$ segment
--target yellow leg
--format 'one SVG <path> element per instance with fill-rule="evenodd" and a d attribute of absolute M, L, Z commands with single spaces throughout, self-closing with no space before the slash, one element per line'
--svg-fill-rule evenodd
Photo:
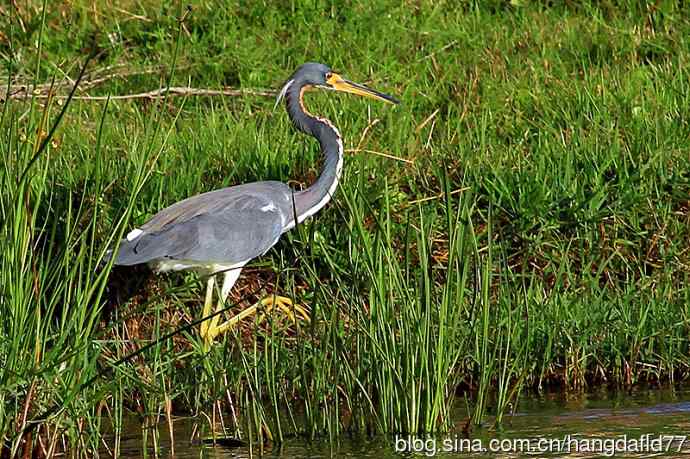
<path fill-rule="evenodd" d="M 202 314 L 202 319 L 210 315 L 212 303 L 214 286 L 215 276 L 211 274 L 207 281 L 207 286 L 204 306 Z M 208 335 L 210 323 L 206 320 L 201 323 L 200 335 L 202 339 L 206 339 Z"/>
<path fill-rule="evenodd" d="M 225 301 L 228 296 L 230 291 L 237 280 L 241 272 L 241 266 L 224 272 L 224 278 L 218 302 L 215 309 L 216 315 L 210 319 L 202 322 L 201 333 L 201 337 L 204 339 L 207 350 L 213 343 L 213 341 L 218 334 L 218 323 L 220 319 L 219 312 L 225 307 Z M 207 317 L 210 313 L 214 286 L 214 280 L 215 275 L 210 275 L 207 286 L 206 299 L 204 308 L 203 317 Z"/>
<path fill-rule="evenodd" d="M 219 325 L 220 313 L 209 319 L 205 320 L 201 323 L 200 334 L 206 349 L 210 348 L 216 336 L 226 332 L 238 325 L 241 321 L 254 314 L 260 312 L 259 322 L 276 307 L 283 312 L 293 323 L 297 322 L 296 314 L 302 321 L 309 322 L 310 318 L 308 310 L 297 304 L 293 304 L 289 298 L 276 295 L 272 295 L 263 299 L 258 303 L 244 310 L 229 320 Z M 225 300 L 228 296 L 231 289 L 239 277 L 241 270 L 241 266 L 225 271 L 223 284 L 215 310 L 217 314 L 224 308 Z M 202 318 L 208 317 L 211 313 L 215 280 L 215 275 L 211 275 L 207 281 L 207 287 Z"/>

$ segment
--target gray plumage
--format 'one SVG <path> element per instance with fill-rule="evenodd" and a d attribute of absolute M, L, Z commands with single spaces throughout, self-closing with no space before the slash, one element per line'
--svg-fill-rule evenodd
<path fill-rule="evenodd" d="M 208 265 L 212 264 L 233 265 L 244 262 L 263 254 L 275 244 L 281 235 L 293 221 L 292 189 L 280 182 L 267 181 L 240 185 L 208 192 L 183 200 L 161 211 L 139 228 L 142 232 L 131 240 L 123 239 L 115 263 L 119 265 L 131 265 L 145 263 L 155 264 L 165 260 L 177 260 L 183 265 Z"/>

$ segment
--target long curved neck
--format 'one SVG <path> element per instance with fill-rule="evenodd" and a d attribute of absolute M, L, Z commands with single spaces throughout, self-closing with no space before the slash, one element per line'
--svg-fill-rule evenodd
<path fill-rule="evenodd" d="M 294 196 L 294 202 L 298 222 L 300 223 L 320 210 L 331 198 L 338 184 L 343 164 L 343 144 L 339 133 L 329 120 L 311 115 L 305 108 L 303 102 L 303 94 L 310 86 L 294 82 L 287 89 L 285 96 L 288 114 L 295 127 L 305 133 L 314 137 L 319 141 L 322 153 L 324 157 L 321 173 L 316 181 L 304 191 L 296 192 Z"/>

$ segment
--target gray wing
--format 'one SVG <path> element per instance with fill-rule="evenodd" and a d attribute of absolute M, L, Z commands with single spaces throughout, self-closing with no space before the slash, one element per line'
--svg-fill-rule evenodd
<path fill-rule="evenodd" d="M 115 264 L 130 265 L 168 259 L 193 261 L 201 263 L 216 263 L 233 264 L 243 262 L 263 254 L 276 243 L 283 231 L 286 220 L 285 210 L 289 208 L 291 191 L 286 185 L 278 182 L 259 182 L 205 193 L 179 202 L 161 211 L 140 228 L 141 232 L 134 237 L 122 240 Z"/>

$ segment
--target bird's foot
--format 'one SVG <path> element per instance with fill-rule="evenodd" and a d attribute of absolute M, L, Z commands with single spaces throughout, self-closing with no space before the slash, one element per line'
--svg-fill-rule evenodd
<path fill-rule="evenodd" d="M 216 337 L 239 325 L 240 322 L 253 315 L 258 314 L 258 322 L 262 322 L 266 315 L 277 309 L 281 311 L 294 323 L 298 323 L 299 320 L 309 323 L 311 319 L 308 310 L 304 307 L 298 304 L 293 303 L 289 298 L 276 295 L 270 295 L 252 306 L 245 309 L 235 316 L 223 323 L 218 325 L 212 322 L 205 328 L 202 323 L 201 336 L 205 343 L 207 349 L 211 347 Z"/>
<path fill-rule="evenodd" d="M 280 310 L 294 323 L 298 323 L 298 317 L 305 322 L 310 323 L 310 318 L 309 311 L 301 305 L 293 303 L 289 298 L 276 295 L 270 295 L 259 302 L 255 306 L 263 309 L 263 313 L 259 319 L 261 321 L 265 315 L 271 312 L 274 308 L 278 308 Z"/>

